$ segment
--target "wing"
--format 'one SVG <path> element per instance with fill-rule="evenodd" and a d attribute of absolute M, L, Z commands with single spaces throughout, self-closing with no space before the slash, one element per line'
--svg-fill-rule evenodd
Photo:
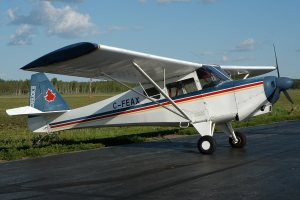
<path fill-rule="evenodd" d="M 250 74 L 246 77 L 251 77 L 261 75 L 272 71 L 276 69 L 276 67 L 274 66 L 220 66 L 223 70 L 227 71 L 233 77 L 245 76 L 248 74 Z"/>
<path fill-rule="evenodd" d="M 143 83 L 148 82 L 133 66 L 132 62 L 136 63 L 155 81 L 163 80 L 164 76 L 164 71 L 165 69 L 166 79 L 187 74 L 202 66 L 201 64 L 152 55 L 128 50 L 90 43 L 84 42 L 67 46 L 45 55 L 21 68 L 21 69 L 30 71 L 43 72 L 89 78 L 103 78 L 103 72 L 116 79 L 123 82 L 131 82 L 136 83 L 137 81 Z"/>

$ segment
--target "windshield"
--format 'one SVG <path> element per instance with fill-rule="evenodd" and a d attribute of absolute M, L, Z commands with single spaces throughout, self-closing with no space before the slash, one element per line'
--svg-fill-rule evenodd
<path fill-rule="evenodd" d="M 203 66 L 197 70 L 197 74 L 201 85 L 203 89 L 215 86 L 222 82 L 226 81 L 231 80 L 227 73 L 220 68 L 221 67 L 207 66 Z"/>

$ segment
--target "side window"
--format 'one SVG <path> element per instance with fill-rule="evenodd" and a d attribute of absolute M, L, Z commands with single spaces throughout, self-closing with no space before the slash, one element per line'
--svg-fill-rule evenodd
<path fill-rule="evenodd" d="M 195 82 L 193 78 L 189 78 L 191 79 L 187 79 L 180 82 L 182 82 L 182 86 L 184 94 L 196 91 L 198 90 Z"/>
<path fill-rule="evenodd" d="M 192 92 L 197 91 L 197 88 L 195 82 L 193 78 L 190 78 L 185 80 L 173 83 L 167 84 L 168 93 L 170 97 L 174 97 L 179 95 L 186 94 Z"/>
<path fill-rule="evenodd" d="M 173 83 L 167 84 L 168 93 L 170 97 L 173 97 L 183 94 L 182 86 L 180 82 L 177 82 Z"/>
<path fill-rule="evenodd" d="M 206 68 L 201 68 L 197 70 L 197 74 L 201 85 L 203 90 L 204 89 L 207 88 L 212 87 L 220 83 L 221 80 L 211 72 L 210 71 L 205 69 Z"/>
<path fill-rule="evenodd" d="M 159 91 L 155 88 L 154 87 L 152 88 L 145 89 L 146 93 L 144 91 L 144 95 L 148 95 L 148 96 L 156 99 L 160 99 L 160 95 Z"/>

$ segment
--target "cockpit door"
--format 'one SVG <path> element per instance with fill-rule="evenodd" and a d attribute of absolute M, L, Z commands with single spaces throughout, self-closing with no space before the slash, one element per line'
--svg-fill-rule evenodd
<path fill-rule="evenodd" d="M 233 86 L 234 88 L 233 82 L 228 75 L 224 71 L 213 66 L 205 66 L 198 69 L 197 72 L 198 78 L 202 88 L 202 92 L 204 97 L 203 100 L 203 105 L 205 106 L 207 114 L 208 114 L 211 120 L 218 121 L 226 121 L 234 119 L 237 113 L 237 108 L 235 96 Z"/>

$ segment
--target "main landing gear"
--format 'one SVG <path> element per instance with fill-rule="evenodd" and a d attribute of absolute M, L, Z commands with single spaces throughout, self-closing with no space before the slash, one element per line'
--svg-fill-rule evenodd
<path fill-rule="evenodd" d="M 197 145 L 199 152 L 203 154 L 211 154 L 215 151 L 216 147 L 216 143 L 215 139 L 211 136 L 207 136 L 209 135 L 205 136 L 204 136 L 199 139 Z"/>
<path fill-rule="evenodd" d="M 215 125 L 211 121 L 211 123 L 205 125 L 200 127 L 200 126 L 193 126 L 198 130 L 204 130 L 205 127 L 209 134 L 210 135 L 205 135 L 201 137 L 198 141 L 197 146 L 200 153 L 205 154 L 213 154 L 216 149 L 216 142 L 214 138 L 213 137 L 213 133 Z M 223 124 L 218 124 L 218 128 L 219 128 L 228 135 L 229 139 L 229 144 L 230 144 L 232 148 L 243 148 L 246 144 L 246 135 L 238 131 L 234 131 L 230 122 L 228 122 Z"/>

